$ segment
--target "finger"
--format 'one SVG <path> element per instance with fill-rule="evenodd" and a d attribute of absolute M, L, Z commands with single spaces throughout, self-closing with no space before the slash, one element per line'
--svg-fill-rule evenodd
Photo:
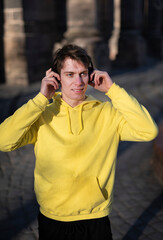
<path fill-rule="evenodd" d="M 101 72 L 100 72 L 97 74 L 96 83 L 99 87 L 101 84 L 102 84 L 105 77 L 105 75 Z"/>
<path fill-rule="evenodd" d="M 46 72 L 46 76 L 49 75 L 49 74 L 52 70 L 52 68 L 48 69 Z"/>
<path fill-rule="evenodd" d="M 57 80 L 55 77 L 51 78 L 51 79 L 57 86 L 57 88 L 59 88 L 59 84 L 58 79 Z"/>
<path fill-rule="evenodd" d="M 97 86 L 99 85 L 99 77 L 97 73 L 96 73 L 94 77 L 94 81 L 96 87 Z"/>
<path fill-rule="evenodd" d="M 47 81 L 48 85 L 52 85 L 56 87 L 58 90 L 59 86 L 59 85 L 57 81 L 54 77 L 50 78 L 47 79 L 48 83 Z"/>
<path fill-rule="evenodd" d="M 57 88 L 58 90 L 59 86 L 58 82 L 53 78 L 55 77 L 50 78 L 46 78 L 46 76 L 43 80 L 44 84 L 48 86 L 50 86 L 50 85 L 54 87 L 55 87 L 56 90 Z"/>
<path fill-rule="evenodd" d="M 90 78 L 90 82 L 94 81 L 95 72 L 93 72 L 92 74 L 91 72 Z"/>
<path fill-rule="evenodd" d="M 47 71 L 46 73 L 46 77 L 52 77 L 56 74 L 52 71 Z"/>
<path fill-rule="evenodd" d="M 60 82 L 60 75 L 57 73 L 53 71 L 49 72 L 46 76 L 47 77 L 53 77 L 59 80 Z"/>
<path fill-rule="evenodd" d="M 57 73 L 52 71 L 54 77 L 58 79 L 57 80 L 61 81 L 60 75 Z"/>

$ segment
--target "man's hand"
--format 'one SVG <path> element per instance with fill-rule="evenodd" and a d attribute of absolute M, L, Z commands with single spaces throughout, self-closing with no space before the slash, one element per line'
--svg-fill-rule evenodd
<path fill-rule="evenodd" d="M 54 96 L 55 92 L 59 87 L 59 83 L 57 82 L 56 77 L 60 82 L 60 78 L 59 74 L 56 73 L 52 71 L 51 67 L 50 69 L 46 71 L 46 75 L 42 80 L 41 88 L 40 92 L 48 99 L 50 99 Z"/>
<path fill-rule="evenodd" d="M 107 72 L 96 70 L 94 70 L 92 74 L 90 76 L 91 83 L 90 81 L 89 84 L 90 85 L 96 89 L 102 92 L 108 92 L 113 83 Z M 93 78 L 93 82 L 92 80 Z"/>

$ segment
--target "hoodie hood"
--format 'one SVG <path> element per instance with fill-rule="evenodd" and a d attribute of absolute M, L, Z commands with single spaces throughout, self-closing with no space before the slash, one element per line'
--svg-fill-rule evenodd
<path fill-rule="evenodd" d="M 93 97 L 94 96 L 89 95 L 87 96 L 86 94 L 86 99 L 81 103 L 78 105 L 74 107 L 72 107 L 61 98 L 61 92 L 56 92 L 53 98 L 53 102 L 59 110 L 61 112 L 65 112 L 67 120 L 67 125 L 69 134 L 75 135 L 79 135 L 82 131 L 84 129 L 83 120 L 83 112 L 88 110 L 92 108 L 96 105 L 100 103 L 102 103 L 101 102 Z"/>

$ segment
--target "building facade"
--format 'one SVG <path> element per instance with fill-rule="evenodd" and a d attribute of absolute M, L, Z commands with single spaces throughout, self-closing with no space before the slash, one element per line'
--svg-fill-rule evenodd
<path fill-rule="evenodd" d="M 67 43 L 75 43 L 85 48 L 91 56 L 96 67 L 105 70 L 110 69 L 113 61 L 117 67 L 138 67 L 144 64 L 147 55 L 151 55 L 159 59 L 163 58 L 163 0 L 137 0 L 135 1 L 127 0 L 33 0 L 32 2 L 27 0 L 0 0 L 0 84 L 16 84 L 27 85 L 41 80 L 44 75 L 46 70 L 51 66 L 53 51 Z M 115 46 L 117 51 L 113 51 Z"/>

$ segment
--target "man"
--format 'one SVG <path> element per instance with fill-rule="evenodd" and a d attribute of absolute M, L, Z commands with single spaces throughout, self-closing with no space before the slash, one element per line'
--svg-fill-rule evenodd
<path fill-rule="evenodd" d="M 65 239 L 76 240 L 107 240 L 112 239 L 110 224 L 108 216 L 111 210 L 115 172 L 117 150 L 119 141 L 150 141 L 156 137 L 157 133 L 157 128 L 148 111 L 123 89 L 114 83 L 106 72 L 97 70 L 93 70 L 93 66 L 90 58 L 84 49 L 74 45 L 66 45 L 55 53 L 52 69 L 49 69 L 42 81 L 40 93 L 33 99 L 19 109 L 0 126 L 0 136 L 1 134 L 0 147 L 0 151 L 10 151 L 28 144 L 34 144 L 36 158 L 35 173 L 35 189 L 37 200 L 40 206 L 39 221 L 39 240 Z M 88 84 L 98 90 L 103 92 L 110 98 L 112 103 L 108 102 L 101 102 L 85 94 Z M 61 93 L 55 92 L 61 84 Z M 50 98 L 53 98 L 53 102 L 49 104 Z"/>

